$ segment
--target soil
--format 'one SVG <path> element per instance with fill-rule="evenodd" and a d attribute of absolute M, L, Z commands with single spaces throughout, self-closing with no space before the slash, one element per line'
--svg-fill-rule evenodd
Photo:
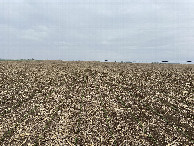
<path fill-rule="evenodd" d="M 127 145 L 143 145 L 147 146 L 152 145 L 181 145 L 194 145 L 194 83 L 194 65 L 190 64 L 142 64 L 130 63 L 92 62 L 76 61 L 72 62 L 60 61 L 37 61 L 0 61 L 0 145 L 84 145 L 118 145 L 122 146 Z"/>

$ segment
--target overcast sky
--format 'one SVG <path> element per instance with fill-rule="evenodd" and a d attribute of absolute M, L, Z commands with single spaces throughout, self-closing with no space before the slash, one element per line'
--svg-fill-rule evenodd
<path fill-rule="evenodd" d="M 103 59 L 122 61 L 151 61 L 170 60 L 175 61 L 194 60 L 194 0 L 0 0 L 0 58 L 20 59 L 23 58 L 47 59 L 76 60 L 105 60 Z"/>

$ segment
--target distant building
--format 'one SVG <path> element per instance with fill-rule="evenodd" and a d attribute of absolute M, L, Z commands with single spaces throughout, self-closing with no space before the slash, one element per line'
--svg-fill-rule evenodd
<path fill-rule="evenodd" d="M 191 61 L 186 61 L 189 62 L 193 62 Z"/>
<path fill-rule="evenodd" d="M 158 64 L 179 64 L 181 63 L 175 62 L 164 61 L 166 60 L 162 61 Z"/>
<path fill-rule="evenodd" d="M 105 60 L 106 63 L 108 60 Z"/>

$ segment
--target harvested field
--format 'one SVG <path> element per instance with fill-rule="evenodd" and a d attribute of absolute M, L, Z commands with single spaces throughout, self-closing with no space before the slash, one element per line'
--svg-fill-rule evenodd
<path fill-rule="evenodd" d="M 194 117 L 194 65 L 152 64 L 137 64 L 115 63 L 85 62 L 42 61 L 2 61 L 0 64 L 0 145 L 122 145 L 143 145 L 147 146 L 152 145 L 193 145 Z"/>

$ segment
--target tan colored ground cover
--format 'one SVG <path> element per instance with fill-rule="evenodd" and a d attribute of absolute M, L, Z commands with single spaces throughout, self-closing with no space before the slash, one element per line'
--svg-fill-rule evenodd
<path fill-rule="evenodd" d="M 2 61 L 0 64 L 0 145 L 99 145 L 193 145 L 194 117 L 194 65 L 153 64 L 137 64 L 115 63 L 85 62 L 42 61 Z"/>

